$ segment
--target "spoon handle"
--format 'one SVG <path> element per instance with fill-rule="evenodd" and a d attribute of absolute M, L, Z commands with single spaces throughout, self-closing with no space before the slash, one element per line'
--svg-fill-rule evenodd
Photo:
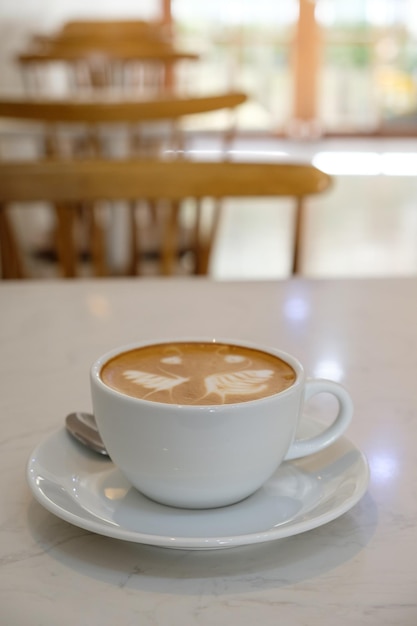
<path fill-rule="evenodd" d="M 72 436 L 87 447 L 105 456 L 109 456 L 97 428 L 94 416 L 91 414 L 83 412 L 73 412 L 66 416 L 65 424 L 68 431 Z"/>

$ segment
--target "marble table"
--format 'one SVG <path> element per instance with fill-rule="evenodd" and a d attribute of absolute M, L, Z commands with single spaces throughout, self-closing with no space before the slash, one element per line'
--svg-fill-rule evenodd
<path fill-rule="evenodd" d="M 417 284 L 415 279 L 307 280 L 226 283 L 187 279 L 133 279 L 13 282 L 0 284 L 0 623 L 8 626 L 105 625 L 177 626 L 240 625 L 388 625 L 415 626 L 417 620 Z M 301 534 L 258 544 L 220 550 L 201 551 L 175 550 L 110 538 L 72 525 L 49 512 L 34 499 L 26 480 L 25 467 L 35 446 L 62 429 L 65 414 L 75 409 L 90 409 L 88 369 L 94 358 L 113 347 L 138 340 L 186 335 L 233 337 L 280 347 L 298 356 L 310 375 L 339 379 L 350 391 L 355 401 L 355 416 L 346 436 L 367 456 L 371 474 L 368 490 L 354 507 L 333 521 Z"/>

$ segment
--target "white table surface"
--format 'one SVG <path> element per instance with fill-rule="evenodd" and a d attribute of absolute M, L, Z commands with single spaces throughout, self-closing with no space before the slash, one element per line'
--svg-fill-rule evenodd
<path fill-rule="evenodd" d="M 417 618 L 417 284 L 415 279 L 399 279 L 217 283 L 197 279 L 117 280 L 3 283 L 0 288 L 0 622 L 4 626 L 123 625 L 159 626 L 210 625 L 383 625 L 416 626 Z M 301 535 L 257 545 L 210 552 L 174 550 L 135 544 L 95 535 L 58 519 L 34 500 L 25 481 L 25 467 L 32 448 L 62 426 L 65 414 L 75 409 L 90 409 L 88 370 L 93 358 L 113 347 L 140 339 L 196 335 L 238 338 L 278 346 L 298 356 L 311 376 L 325 376 L 342 381 L 354 395 L 355 415 L 347 436 L 367 455 L 372 475 L 368 492 L 353 509 L 335 521 Z"/>

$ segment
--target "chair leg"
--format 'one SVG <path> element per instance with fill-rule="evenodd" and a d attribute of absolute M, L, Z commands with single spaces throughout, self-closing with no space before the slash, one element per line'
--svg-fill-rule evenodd
<path fill-rule="evenodd" d="M 129 204 L 129 226 L 130 230 L 129 235 L 129 258 L 126 270 L 126 274 L 129 276 L 134 276 L 138 275 L 138 268 L 137 268 L 139 253 L 139 241 L 137 229 L 136 216 L 136 202 L 132 200 Z"/>
<path fill-rule="evenodd" d="M 209 266 L 213 245 L 216 238 L 220 220 L 221 200 L 215 200 L 214 211 L 212 218 L 212 221 L 208 235 L 202 232 L 203 228 L 201 222 L 201 216 L 202 208 L 199 203 L 196 208 L 197 213 L 196 218 L 196 224 L 195 235 L 196 239 L 195 254 L 196 263 L 195 264 L 195 274 L 200 275 L 207 275 L 209 270 Z"/>
<path fill-rule="evenodd" d="M 87 207 L 91 220 L 90 228 L 91 244 L 91 253 L 93 270 L 95 277 L 103 277 L 109 275 L 106 259 L 106 250 L 105 233 L 100 221 L 100 214 L 99 216 L 100 207 L 92 205 Z"/>
<path fill-rule="evenodd" d="M 5 205 L 0 205 L 0 249 L 1 271 L 1 278 L 6 279 L 21 279 L 26 277 L 24 272 L 23 263 L 17 240 Z"/>
<path fill-rule="evenodd" d="M 175 270 L 175 265 L 177 257 L 178 237 L 178 222 L 180 207 L 180 202 L 172 202 L 168 208 L 163 235 L 161 254 L 161 273 L 164 275 L 173 275 Z"/>
<path fill-rule="evenodd" d="M 292 264 L 292 274 L 296 275 L 300 273 L 301 265 L 301 256 L 302 240 L 304 231 L 305 211 L 304 203 L 303 198 L 297 198 L 295 219 L 294 240 L 293 255 Z"/>
<path fill-rule="evenodd" d="M 76 248 L 74 242 L 74 227 L 75 211 L 73 206 L 59 204 L 55 206 L 55 212 L 57 225 L 56 230 L 56 245 L 61 275 L 65 278 L 72 278 L 76 276 L 77 254 Z"/>

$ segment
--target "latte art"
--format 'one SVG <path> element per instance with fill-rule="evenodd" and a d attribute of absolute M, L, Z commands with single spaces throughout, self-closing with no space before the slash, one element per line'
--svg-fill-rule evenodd
<path fill-rule="evenodd" d="M 106 385 L 127 395 L 156 402 L 179 404 L 203 405 L 226 404 L 248 401 L 275 394 L 291 386 L 295 381 L 295 372 L 289 364 L 275 356 L 262 351 L 240 346 L 214 343 L 179 342 L 175 343 L 157 344 L 135 349 L 119 354 L 104 365 L 101 371 L 101 378 Z"/>

